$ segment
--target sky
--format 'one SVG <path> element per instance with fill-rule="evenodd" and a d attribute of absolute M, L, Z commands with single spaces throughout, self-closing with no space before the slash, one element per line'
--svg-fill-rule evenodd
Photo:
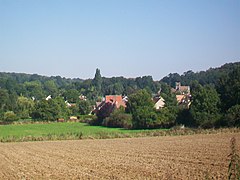
<path fill-rule="evenodd" d="M 93 78 L 97 67 L 101 70 L 101 76 L 109 77 L 123 76 L 129 78 L 151 75 L 155 80 L 159 80 L 170 73 L 177 73 L 181 74 L 189 70 L 196 72 L 214 67 L 218 67 L 226 63 L 240 61 L 240 0 L 114 0 L 0 0 L 0 72 L 16 72 L 54 76 L 59 75 L 63 77 L 84 79 Z"/>

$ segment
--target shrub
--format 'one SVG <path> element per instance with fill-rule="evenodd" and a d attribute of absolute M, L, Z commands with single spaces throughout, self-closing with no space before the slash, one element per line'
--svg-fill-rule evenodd
<path fill-rule="evenodd" d="M 96 120 L 98 118 L 94 115 L 82 115 L 78 116 L 78 118 L 79 119 L 81 123 L 91 123 L 91 122 Z"/>
<path fill-rule="evenodd" d="M 101 108 L 101 109 L 96 112 L 97 119 L 95 120 L 90 123 L 92 125 L 102 125 L 104 119 L 110 116 L 110 115 L 114 110 L 115 107 L 114 104 L 110 103 L 105 103 Z"/>
<path fill-rule="evenodd" d="M 193 127 L 195 126 L 193 118 L 192 118 L 190 113 L 189 110 L 190 109 L 180 109 L 177 115 L 176 122 L 177 125 L 182 124 L 189 127 Z"/>
<path fill-rule="evenodd" d="M 157 120 L 155 124 L 154 128 L 169 128 L 175 125 L 176 121 L 176 116 L 177 114 L 176 109 L 172 108 L 168 108 L 166 107 L 164 108 L 159 111 L 157 111 Z"/>
<path fill-rule="evenodd" d="M 230 109 L 229 108 L 225 117 L 225 121 L 227 122 L 228 126 L 238 126 L 239 128 L 240 124 L 240 105 L 234 105 L 236 106 L 232 106 Z"/>
<path fill-rule="evenodd" d="M 115 110 L 110 116 L 103 120 L 103 126 L 112 127 L 120 128 L 124 128 L 128 129 L 132 128 L 131 122 L 132 120 L 132 116 L 129 114 L 127 114 L 123 112 L 120 110 Z"/>
<path fill-rule="evenodd" d="M 29 113 L 29 111 L 28 110 L 24 110 L 18 113 L 20 119 L 26 119 L 30 118 Z"/>
<path fill-rule="evenodd" d="M 10 123 L 19 119 L 17 118 L 16 114 L 12 111 L 8 111 L 4 113 L 4 120 L 6 123 Z"/>

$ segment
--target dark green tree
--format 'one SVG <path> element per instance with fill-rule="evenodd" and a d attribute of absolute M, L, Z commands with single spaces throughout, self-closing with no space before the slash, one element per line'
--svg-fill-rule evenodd
<path fill-rule="evenodd" d="M 94 86 L 96 91 L 98 95 L 101 95 L 102 93 L 101 89 L 102 91 L 102 81 L 103 81 L 100 73 L 100 69 L 96 69 L 95 77 L 94 78 L 92 82 L 93 86 Z"/>
<path fill-rule="evenodd" d="M 58 118 L 68 119 L 70 115 L 70 110 L 67 106 L 65 102 L 63 97 L 57 96 L 59 97 L 57 97 L 53 99 L 55 107 L 58 109 L 59 109 L 59 111 L 57 115 L 57 119 Z"/>
<path fill-rule="evenodd" d="M 51 80 L 47 80 L 49 81 L 44 82 L 44 86 L 45 94 L 47 95 L 51 95 L 52 97 L 56 97 L 58 94 L 58 89 L 56 85 L 55 81 Z"/>
<path fill-rule="evenodd" d="M 9 97 L 8 91 L 5 89 L 1 89 L 0 87 L 0 110 L 3 112 L 5 110 Z"/>
<path fill-rule="evenodd" d="M 66 91 L 63 93 L 63 95 L 65 99 L 66 100 L 70 103 L 76 103 L 79 99 L 80 92 L 79 94 L 78 90 L 74 89 L 70 89 Z"/>
<path fill-rule="evenodd" d="M 136 93 L 129 96 L 129 100 L 127 104 L 127 111 L 131 113 L 132 115 L 132 122 L 133 128 L 137 129 L 152 128 L 153 128 L 155 123 L 157 120 L 157 115 L 155 111 L 154 110 L 154 105 L 150 94 L 144 89 L 145 90 L 140 90 Z"/>
<path fill-rule="evenodd" d="M 37 120 L 46 121 L 54 121 L 58 119 L 58 118 L 62 118 L 60 114 L 59 113 L 61 112 L 61 108 L 59 104 L 52 99 L 48 100 L 43 99 L 43 100 L 38 101 L 35 105 L 34 109 L 31 115 L 33 119 Z"/>
<path fill-rule="evenodd" d="M 92 107 L 91 109 L 91 103 L 87 100 L 79 100 L 77 104 L 77 105 L 79 112 L 80 115 L 88 115 L 91 111 Z"/>
<path fill-rule="evenodd" d="M 42 99 L 43 98 L 44 98 L 43 88 L 42 87 L 42 83 L 39 81 L 31 81 L 29 82 L 25 82 L 24 85 L 27 94 L 23 94 L 24 96 L 29 97 L 33 97 L 37 99 L 38 100 Z"/>
<path fill-rule="evenodd" d="M 220 100 L 219 95 L 216 90 L 212 86 L 208 85 L 204 86 L 204 87 L 199 84 L 195 84 L 195 86 L 192 92 L 192 103 L 190 107 L 190 111 L 191 115 L 194 120 L 196 126 L 207 128 L 213 127 L 219 119 L 220 117 L 219 111 Z"/>
<path fill-rule="evenodd" d="M 224 118 L 225 121 L 228 126 L 233 127 L 240 127 L 240 106 L 239 104 L 234 106 L 233 106 L 227 110 L 227 112 Z"/>
<path fill-rule="evenodd" d="M 164 83 L 161 83 L 160 89 L 160 93 L 161 97 L 165 100 L 165 104 L 163 108 L 157 111 L 158 119 L 157 123 L 154 125 L 157 127 L 161 127 L 168 128 L 174 125 L 176 120 L 177 115 L 179 110 L 179 108 L 177 104 L 176 95 L 171 92 L 171 87 L 168 85 Z"/>
<path fill-rule="evenodd" d="M 230 108 L 235 105 L 240 104 L 240 64 L 239 66 L 235 66 L 231 72 L 227 75 L 222 76 L 219 81 L 217 85 L 217 91 L 219 92 L 222 104 L 222 111 L 225 112 Z"/>
<path fill-rule="evenodd" d="M 12 91 L 10 91 L 9 94 L 8 98 L 9 96 L 6 106 L 6 110 L 10 111 L 14 111 L 15 112 L 17 108 L 17 100 L 18 96 L 16 92 Z"/>
<path fill-rule="evenodd" d="M 124 90 L 123 85 L 120 83 L 116 83 L 109 85 L 105 91 L 105 95 L 110 95 L 108 94 L 115 95 L 119 95 L 123 94 Z"/>

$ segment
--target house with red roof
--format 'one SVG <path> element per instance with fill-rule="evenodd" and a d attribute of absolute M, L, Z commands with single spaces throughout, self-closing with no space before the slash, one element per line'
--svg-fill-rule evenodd
<path fill-rule="evenodd" d="M 96 104 L 94 110 L 91 112 L 96 113 L 98 111 L 107 104 L 109 104 L 109 103 L 113 105 L 115 108 L 119 109 L 121 107 L 126 108 L 127 98 L 126 96 L 124 97 L 120 95 L 106 95 L 105 98 L 103 98 L 102 102 L 96 102 Z"/>
<path fill-rule="evenodd" d="M 116 108 L 120 108 L 121 106 L 125 108 L 126 108 L 126 102 L 121 95 L 106 95 L 105 98 L 105 103 L 109 103 L 109 102 L 113 104 L 115 104 Z"/>
<path fill-rule="evenodd" d="M 190 107 L 191 101 L 190 86 L 181 86 L 181 83 L 180 82 L 176 82 L 176 86 L 174 90 L 174 88 L 171 89 L 171 92 L 176 94 L 176 98 L 178 103 L 178 105 L 188 108 Z"/>
<path fill-rule="evenodd" d="M 189 95 L 190 93 L 190 86 L 182 86 L 180 82 L 176 82 L 175 85 L 176 83 L 175 90 L 173 87 L 171 90 L 172 92 L 178 94 L 182 95 L 186 94 Z"/>

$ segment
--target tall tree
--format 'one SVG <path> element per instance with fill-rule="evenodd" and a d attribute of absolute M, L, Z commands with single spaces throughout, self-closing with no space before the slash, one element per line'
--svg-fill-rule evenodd
<path fill-rule="evenodd" d="M 60 105 L 52 99 L 48 100 L 43 99 L 43 100 L 38 101 L 35 105 L 34 109 L 31 115 L 32 115 L 32 118 L 36 120 L 47 121 L 54 121 L 58 119 L 59 118 L 63 118 L 60 115 L 61 109 Z"/>
<path fill-rule="evenodd" d="M 0 88 L 0 109 L 3 110 L 4 110 L 5 107 L 8 101 L 9 95 L 7 90 L 5 89 Z"/>
<path fill-rule="evenodd" d="M 216 89 L 209 85 L 204 86 L 204 87 L 199 84 L 195 84 L 195 87 L 193 88 L 192 95 L 192 103 L 190 107 L 190 112 L 197 126 L 206 127 L 206 128 L 214 126 L 217 121 L 219 118 L 219 111 L 220 99 Z"/>
<path fill-rule="evenodd" d="M 56 97 L 58 93 L 58 89 L 55 82 L 53 80 L 49 80 L 45 82 L 44 83 L 44 88 L 46 95 L 51 95 L 52 97 Z"/>
<path fill-rule="evenodd" d="M 30 114 L 34 106 L 34 101 L 31 99 L 23 96 L 19 96 L 17 100 L 17 113 L 21 119 L 29 118 L 30 116 Z"/>
<path fill-rule="evenodd" d="M 63 93 L 63 95 L 65 99 L 66 100 L 70 103 L 76 103 L 79 99 L 79 97 L 80 93 L 75 89 L 70 89 L 66 91 Z"/>
<path fill-rule="evenodd" d="M 236 106 L 231 106 L 233 107 L 229 108 L 224 118 L 225 122 L 223 123 L 225 123 L 229 126 L 234 127 L 240 127 L 240 105 L 234 105 Z"/>
<path fill-rule="evenodd" d="M 235 66 L 233 69 L 227 76 L 225 75 L 221 77 L 217 85 L 217 90 L 220 94 L 220 96 L 222 104 L 222 108 L 223 112 L 225 112 L 230 108 L 235 105 L 240 104 L 240 64 L 239 66 Z"/>
<path fill-rule="evenodd" d="M 7 108 L 7 104 L 9 99 L 9 95 L 7 90 L 5 89 L 0 88 L 0 118 L 3 118 L 4 112 L 5 112 Z"/>
<path fill-rule="evenodd" d="M 129 111 L 132 115 L 132 120 L 133 128 L 137 129 L 146 128 L 152 128 L 157 120 L 157 115 L 154 110 L 154 105 L 152 100 L 151 99 L 151 95 L 144 89 L 145 90 L 140 90 L 136 93 L 129 96 L 129 100 L 127 104 L 127 111 Z"/>
<path fill-rule="evenodd" d="M 82 115 L 88 115 L 91 111 L 91 105 L 89 101 L 87 100 L 79 100 L 77 104 L 78 110 L 79 108 L 79 113 Z"/>
<path fill-rule="evenodd" d="M 53 98 L 54 104 L 56 107 L 57 109 L 58 107 L 59 111 L 57 115 L 57 118 L 62 118 L 66 119 L 68 118 L 70 114 L 70 110 L 67 106 L 64 100 L 64 98 L 63 98 L 59 96 L 57 97 L 54 99 Z"/>
<path fill-rule="evenodd" d="M 101 93 L 102 87 L 102 81 L 103 81 L 100 73 L 100 69 L 97 68 L 96 71 L 95 76 L 92 82 L 94 87 L 95 87 L 95 91 L 96 90 L 98 95 L 99 95 L 103 94 Z"/>
<path fill-rule="evenodd" d="M 27 94 L 23 96 L 31 97 L 34 97 L 39 100 L 40 98 L 41 100 L 44 96 L 42 85 L 43 84 L 39 81 L 29 81 L 31 82 L 26 82 L 25 81 L 24 86 L 26 89 Z"/>

